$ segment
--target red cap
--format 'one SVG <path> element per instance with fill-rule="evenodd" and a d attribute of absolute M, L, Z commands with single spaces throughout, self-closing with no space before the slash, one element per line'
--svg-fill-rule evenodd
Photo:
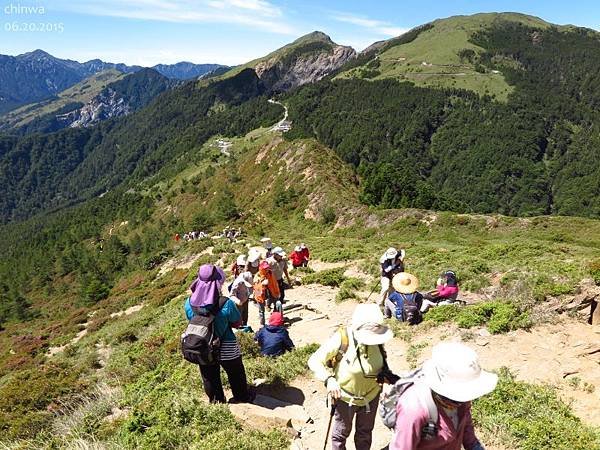
<path fill-rule="evenodd" d="M 269 321 L 269 325 L 272 326 L 282 326 L 284 323 L 283 318 L 283 314 L 280 312 L 273 312 L 270 316 Z"/>

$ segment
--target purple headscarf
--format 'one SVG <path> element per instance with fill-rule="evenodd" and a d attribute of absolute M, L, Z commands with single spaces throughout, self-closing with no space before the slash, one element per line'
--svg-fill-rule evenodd
<path fill-rule="evenodd" d="M 224 271 L 220 268 L 211 264 L 205 264 L 199 267 L 197 278 L 190 287 L 192 294 L 190 300 L 190 304 L 195 307 L 202 307 L 215 304 L 220 295 L 222 286 L 226 278 Z"/>

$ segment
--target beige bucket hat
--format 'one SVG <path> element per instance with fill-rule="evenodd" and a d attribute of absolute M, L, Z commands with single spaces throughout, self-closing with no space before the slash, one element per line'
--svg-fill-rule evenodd
<path fill-rule="evenodd" d="M 368 304 L 360 304 L 356 306 L 352 319 L 351 328 L 358 343 L 365 345 L 379 345 L 384 343 L 393 338 L 393 332 L 388 326 L 384 324 L 384 318 L 378 306 L 372 302 Z"/>

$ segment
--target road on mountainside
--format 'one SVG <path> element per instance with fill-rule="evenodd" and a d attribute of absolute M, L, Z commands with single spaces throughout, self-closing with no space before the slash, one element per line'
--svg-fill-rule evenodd
<path fill-rule="evenodd" d="M 273 104 L 277 104 L 283 107 L 284 109 L 284 115 L 282 119 L 275 125 L 270 129 L 273 131 L 279 131 L 284 129 L 285 128 L 284 124 L 287 120 L 288 116 L 288 110 L 287 106 L 273 99 L 269 99 L 268 102 Z M 287 127 L 286 132 L 288 128 Z"/>

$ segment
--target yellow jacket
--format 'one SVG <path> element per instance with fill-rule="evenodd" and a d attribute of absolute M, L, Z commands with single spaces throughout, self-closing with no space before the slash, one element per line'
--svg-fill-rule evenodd
<path fill-rule="evenodd" d="M 309 358 L 308 365 L 318 379 L 324 382 L 329 376 L 334 376 L 340 386 L 342 393 L 341 399 L 350 405 L 365 406 L 379 394 L 381 387 L 376 381 L 376 377 L 382 369 L 384 364 L 383 356 L 378 346 L 369 346 L 358 344 L 358 350 L 360 354 L 360 363 L 358 357 L 356 344 L 350 327 L 348 327 L 348 349 L 335 369 L 328 368 L 326 363 L 335 356 L 341 344 L 341 333 L 337 332 L 326 342 Z"/>

